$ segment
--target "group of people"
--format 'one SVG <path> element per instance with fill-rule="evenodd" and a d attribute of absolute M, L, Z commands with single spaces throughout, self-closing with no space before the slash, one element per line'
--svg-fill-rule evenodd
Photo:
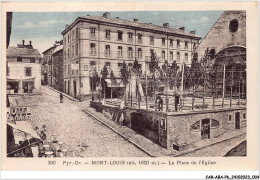
<path fill-rule="evenodd" d="M 156 99 L 158 106 L 158 111 L 163 111 L 163 100 L 161 96 L 159 94 Z M 178 92 L 176 93 L 175 94 L 175 100 L 174 98 L 175 109 L 176 113 L 178 110 L 178 106 L 180 103 L 180 97 Z"/>

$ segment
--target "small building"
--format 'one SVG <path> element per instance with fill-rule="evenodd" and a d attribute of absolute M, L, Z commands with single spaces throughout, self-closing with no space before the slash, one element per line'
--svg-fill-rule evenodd
<path fill-rule="evenodd" d="M 41 60 L 42 58 L 38 50 L 33 48 L 31 42 L 27 45 L 24 44 L 24 39 L 22 44 L 18 44 L 16 48 L 11 46 L 7 49 L 7 55 L 6 55 L 8 67 L 7 72 L 7 94 L 22 93 L 24 93 L 39 92 L 41 87 Z"/>
<path fill-rule="evenodd" d="M 53 63 L 53 87 L 58 90 L 61 91 L 63 91 L 63 45 L 58 45 L 54 50 L 52 55 Z"/>

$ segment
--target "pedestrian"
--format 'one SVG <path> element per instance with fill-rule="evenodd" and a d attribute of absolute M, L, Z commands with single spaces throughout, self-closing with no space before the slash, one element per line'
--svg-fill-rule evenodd
<path fill-rule="evenodd" d="M 178 107 L 180 99 L 179 93 L 177 91 L 175 94 L 175 111 L 177 112 L 178 111 Z"/>
<path fill-rule="evenodd" d="M 60 91 L 60 103 L 63 103 L 63 95 Z"/>
<path fill-rule="evenodd" d="M 161 96 L 159 95 L 157 96 L 158 106 L 158 111 L 163 111 L 163 100 Z"/>

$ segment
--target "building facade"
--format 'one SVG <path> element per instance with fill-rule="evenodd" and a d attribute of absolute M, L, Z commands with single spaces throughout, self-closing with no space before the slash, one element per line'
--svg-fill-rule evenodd
<path fill-rule="evenodd" d="M 63 91 L 63 60 L 63 45 L 58 45 L 54 50 L 52 55 L 53 61 L 53 87 L 58 90 L 61 91 Z"/>
<path fill-rule="evenodd" d="M 111 18 L 109 13 L 104 13 L 103 16 L 93 16 L 79 17 L 69 26 L 62 32 L 64 49 L 63 51 L 64 59 L 64 91 L 67 93 L 76 97 L 80 94 L 84 95 L 91 93 L 90 82 L 90 78 L 94 69 L 100 72 L 104 66 L 107 66 L 109 73 L 112 69 L 116 77 L 118 76 L 124 60 L 128 66 L 132 66 L 135 59 L 137 59 L 143 72 L 147 69 L 149 64 L 152 49 L 156 53 L 159 60 L 159 64 L 162 64 L 166 61 L 171 64 L 174 60 L 179 64 L 185 63 L 190 64 L 193 50 L 199 42 L 200 37 L 195 34 L 195 30 L 189 33 L 185 32 L 183 28 L 178 29 L 170 28 L 168 23 L 164 23 L 163 26 L 159 26 L 151 24 L 141 23 L 137 18 L 132 21 L 116 18 Z"/>
<path fill-rule="evenodd" d="M 53 46 L 49 48 L 42 53 L 43 55 L 43 61 L 46 62 L 45 67 L 46 70 L 47 68 L 47 72 L 46 73 L 48 74 L 45 74 L 47 78 L 47 85 L 52 87 L 53 85 L 53 65 L 51 64 L 53 64 L 52 60 L 53 62 L 52 55 L 54 50 L 56 46 L 57 45 L 53 45 Z"/>
<path fill-rule="evenodd" d="M 23 39 L 23 44 L 19 44 L 15 47 L 10 46 L 7 50 L 7 62 L 8 66 L 7 73 L 7 94 L 24 93 L 38 92 L 40 91 L 41 83 L 41 60 L 42 58 L 38 50 L 33 48 L 33 47 L 30 40 L 30 45 L 25 45 Z"/>
<path fill-rule="evenodd" d="M 226 49 L 234 48 L 232 49 L 241 48 L 246 49 L 246 11 L 225 11 L 202 40 L 196 49 L 196 52 L 198 52 L 199 59 L 203 57 L 207 48 L 208 48 L 213 57 L 222 51 Z"/>

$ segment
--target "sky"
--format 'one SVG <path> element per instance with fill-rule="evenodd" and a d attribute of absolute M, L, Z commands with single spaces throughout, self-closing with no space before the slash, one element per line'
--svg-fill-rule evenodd
<path fill-rule="evenodd" d="M 12 29 L 10 41 L 10 46 L 15 46 L 22 43 L 22 40 L 25 40 L 25 44 L 29 44 L 29 41 L 31 41 L 34 48 L 39 50 L 40 54 L 41 53 L 53 45 L 55 41 L 63 39 L 61 33 L 65 28 L 65 24 L 71 24 L 77 17 L 89 15 L 94 16 L 101 15 L 105 12 L 101 11 L 97 12 L 91 11 L 93 12 L 14 12 L 13 14 Z M 185 27 L 185 31 L 188 32 L 196 29 L 196 34 L 202 38 L 208 33 L 211 28 L 219 18 L 224 11 L 119 11 L 115 12 L 110 12 L 110 16 L 114 18 L 119 17 L 122 19 L 132 20 L 135 18 L 139 19 L 140 22 L 146 23 L 150 23 L 162 26 L 162 24 L 168 22 L 170 27 L 174 28 Z"/>

